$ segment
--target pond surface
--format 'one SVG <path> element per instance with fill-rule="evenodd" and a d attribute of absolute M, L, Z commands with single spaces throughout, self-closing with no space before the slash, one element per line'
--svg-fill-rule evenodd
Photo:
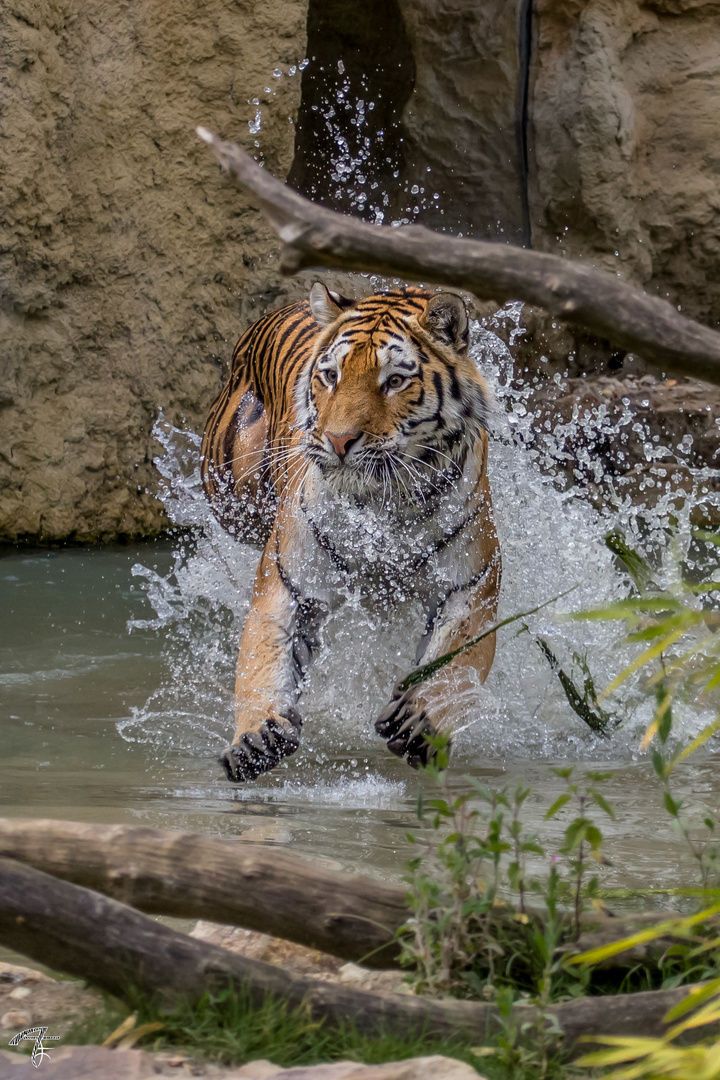
<path fill-rule="evenodd" d="M 197 652 L 168 646 L 168 627 L 127 626 L 153 615 L 138 567 L 158 575 L 171 575 L 176 558 L 170 541 L 132 546 L 52 551 L 6 551 L 0 561 L 0 693 L 2 700 L 4 752 L 0 761 L 0 812 L 5 815 L 148 824 L 157 827 L 186 829 L 284 847 L 334 866 L 399 878 L 409 851 L 404 833 L 416 827 L 415 808 L 418 791 L 429 784 L 388 753 L 371 730 L 371 714 L 342 731 L 341 722 L 331 725 L 315 693 L 316 716 L 308 715 L 303 749 L 279 770 L 248 785 L 233 788 L 224 778 L 216 757 L 230 719 L 219 712 L 215 724 L 196 730 L 189 714 L 198 701 Z M 604 745 L 584 731 L 576 717 L 557 699 L 566 745 L 555 732 L 545 732 L 547 747 L 538 744 L 537 720 L 528 732 L 528 746 L 519 745 L 506 716 L 485 717 L 510 733 L 503 750 L 501 729 L 490 732 L 488 754 L 477 731 L 460 746 L 453 785 L 461 790 L 465 774 L 490 784 L 523 783 L 535 789 L 526 817 L 551 840 L 559 834 L 542 825 L 541 815 L 563 786 L 549 766 L 572 763 L 610 771 L 604 793 L 616 809 L 617 822 L 603 821 L 612 865 L 603 874 L 604 885 L 632 888 L 675 886 L 692 871 L 661 808 L 661 796 L 651 768 L 637 752 L 637 738 L 619 738 L 614 747 Z M 712 758 L 687 765 L 682 781 L 694 801 L 718 807 L 720 776 Z M 207 657 L 207 626 L 198 638 L 203 670 L 211 682 L 216 678 Z M 235 640 L 221 643 L 230 656 Z"/>
<path fill-rule="evenodd" d="M 216 759 L 231 731 L 234 664 L 259 552 L 236 543 L 213 519 L 199 487 L 197 433 L 173 429 L 160 418 L 155 433 L 164 450 L 157 462 L 167 514 L 180 528 L 175 539 L 123 546 L 42 551 L 6 549 L 0 556 L 0 688 L 5 750 L 0 760 L 0 812 L 7 816 L 46 817 L 187 829 L 281 847 L 337 867 L 399 879 L 411 850 L 404 834 L 418 830 L 415 812 L 419 790 L 429 790 L 429 781 L 389 754 L 372 727 L 393 683 L 410 668 L 422 615 L 409 601 L 392 610 L 370 611 L 350 587 L 346 604 L 330 619 L 300 705 L 305 721 L 301 750 L 271 773 L 243 786 L 228 784 Z M 664 584 L 677 579 L 677 561 L 692 539 L 689 523 L 673 502 L 656 499 L 651 514 L 620 493 L 595 510 L 559 477 L 558 462 L 568 458 L 569 425 L 530 450 L 528 391 L 510 388 L 510 353 L 493 333 L 474 326 L 472 353 L 499 399 L 490 454 L 490 476 L 504 564 L 500 617 L 526 611 L 572 589 L 564 598 L 502 631 L 489 681 L 458 703 L 459 728 L 452 766 L 453 790 L 467 789 L 469 776 L 493 786 L 525 784 L 533 789 L 525 817 L 553 851 L 571 814 L 568 808 L 546 826 L 543 813 L 564 787 L 552 766 L 607 770 L 604 792 L 617 817 L 601 821 L 611 865 L 602 870 L 603 886 L 646 890 L 695 883 L 690 861 L 662 808 L 662 793 L 639 742 L 652 714 L 651 700 L 637 677 L 605 703 L 619 725 L 607 741 L 595 736 L 573 712 L 534 637 L 542 635 L 573 677 L 582 682 L 582 659 L 601 688 L 633 657 L 617 624 L 569 621 L 562 616 L 627 595 L 629 585 L 603 541 L 608 529 L 621 527 L 633 544 L 658 555 L 655 578 Z M 679 774 L 679 787 L 697 814 L 720 807 L 720 772 L 711 746 L 688 761 Z M 681 743 L 693 737 L 715 715 L 709 706 L 677 708 L 673 729 Z M 673 544 L 667 544 L 671 516 Z"/>

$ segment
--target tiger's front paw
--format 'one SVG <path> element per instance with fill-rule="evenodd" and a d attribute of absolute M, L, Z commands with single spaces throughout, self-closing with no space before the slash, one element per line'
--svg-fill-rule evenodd
<path fill-rule="evenodd" d="M 278 765 L 281 759 L 296 753 L 300 742 L 299 735 L 302 724 L 301 716 L 293 709 L 288 709 L 282 714 L 276 714 L 264 721 L 256 732 L 243 734 L 238 741 L 229 746 L 224 750 L 219 759 L 229 780 L 233 782 L 242 782 L 254 779 Z"/>
<path fill-rule="evenodd" d="M 436 732 L 424 707 L 424 703 L 416 698 L 411 689 L 393 698 L 375 723 L 375 730 L 379 735 L 387 740 L 388 749 L 397 756 L 406 758 L 408 764 L 415 768 L 428 764 L 436 750 L 426 738 L 434 736 Z"/>

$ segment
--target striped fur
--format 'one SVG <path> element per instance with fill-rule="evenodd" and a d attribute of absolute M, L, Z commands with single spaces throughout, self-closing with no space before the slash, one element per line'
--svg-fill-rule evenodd
<path fill-rule="evenodd" d="M 215 514 L 238 539 L 265 546 L 240 650 L 236 683 L 236 736 L 221 759 L 231 780 L 255 777 L 298 748 L 301 720 L 295 706 L 315 642 L 322 611 L 332 607 L 348 580 L 370 594 L 379 580 L 387 590 L 415 591 L 428 604 L 428 628 L 418 648 L 418 659 L 428 660 L 474 634 L 494 616 L 500 577 L 500 562 L 487 477 L 488 388 L 467 354 L 468 322 L 463 302 L 457 296 L 408 287 L 351 302 L 316 283 L 308 299 L 267 315 L 248 329 L 235 348 L 230 377 L 210 409 L 202 446 L 202 480 Z M 376 724 L 391 750 L 417 765 L 429 756 L 424 734 L 450 726 L 455 696 L 490 670 L 495 642 L 491 636 L 413 694 L 395 696 Z M 357 529 L 374 537 L 375 548 L 355 541 Z"/>

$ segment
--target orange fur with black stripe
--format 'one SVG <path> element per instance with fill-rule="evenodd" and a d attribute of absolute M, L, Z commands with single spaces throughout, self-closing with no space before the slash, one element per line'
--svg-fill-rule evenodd
<path fill-rule="evenodd" d="M 487 472 L 489 392 L 468 353 L 468 319 L 463 301 L 453 294 L 409 288 L 351 301 L 315 284 L 308 299 L 265 316 L 248 329 L 235 349 L 230 377 L 212 407 L 203 438 L 201 478 L 218 519 L 240 540 L 264 545 L 238 656 L 235 693 L 236 734 L 221 759 L 230 780 L 252 779 L 298 749 L 302 723 L 297 702 L 323 615 L 337 605 L 349 586 L 386 604 L 399 592 L 421 598 L 428 610 L 426 630 L 417 647 L 417 663 L 426 663 L 478 634 L 495 617 L 501 570 Z M 417 766 L 433 753 L 425 735 L 451 729 L 459 695 L 487 676 L 494 656 L 495 636 L 489 636 L 412 691 L 394 694 L 374 726 L 393 752 Z"/>

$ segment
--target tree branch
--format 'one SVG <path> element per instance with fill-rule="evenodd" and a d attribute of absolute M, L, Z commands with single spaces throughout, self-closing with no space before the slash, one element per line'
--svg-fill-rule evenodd
<path fill-rule="evenodd" d="M 311 266 L 378 273 L 465 289 L 479 297 L 504 301 L 521 298 L 570 323 L 609 340 L 616 347 L 639 354 L 645 362 L 657 369 L 720 384 L 720 334 L 679 314 L 667 301 L 648 295 L 605 272 L 565 258 L 500 244 L 455 238 L 417 226 L 395 228 L 368 224 L 314 204 L 270 175 L 237 145 L 223 141 L 203 127 L 197 129 L 198 136 L 212 146 L 216 157 L 238 185 L 252 192 L 284 245 L 280 269 L 289 275 Z"/>
<path fill-rule="evenodd" d="M 104 825 L 33 819 L 0 819 L 0 858 L 12 858 L 70 882 L 96 890 L 150 914 L 190 917 L 232 924 L 277 936 L 373 967 L 397 965 L 398 948 L 393 935 L 409 916 L 405 890 L 371 878 L 338 873 L 283 851 L 185 832 L 157 830 L 142 826 Z"/>
<path fill-rule="evenodd" d="M 331 870 L 282 850 L 181 831 L 158 830 L 144 826 L 93 824 L 47 819 L 0 818 L 0 859 L 12 859 L 76 885 L 95 890 L 149 914 L 202 919 L 242 926 L 379 968 L 398 966 L 399 949 L 393 935 L 411 915 L 406 889 L 373 878 Z M 661 913 L 609 917 L 593 911 L 583 914 L 583 937 L 576 948 L 583 950 L 611 943 L 668 917 Z M 674 940 L 666 936 L 613 958 L 604 967 L 623 968 L 654 963 Z"/>
<path fill-rule="evenodd" d="M 134 1004 L 137 992 L 156 1001 L 165 1012 L 184 1000 L 194 1005 L 206 993 L 220 993 L 228 988 L 247 993 L 259 1006 L 268 994 L 284 999 L 290 1006 L 304 1005 L 315 1020 L 336 1024 L 354 1024 L 369 1035 L 397 1032 L 445 1036 L 469 1033 L 477 1043 L 501 1029 L 500 1012 L 495 1004 L 360 990 L 297 975 L 269 964 L 238 955 L 187 936 L 97 892 L 61 880 L 10 859 L 0 858 L 0 944 L 54 968 L 82 978 Z M 546 1014 L 555 1019 L 564 1036 L 563 1049 L 572 1050 L 580 1036 L 645 1034 L 662 1036 L 666 1029 L 662 1017 L 699 986 L 560 1002 L 549 1007 Z M 515 1003 L 510 1021 L 520 1029 L 536 1022 L 535 1007 L 529 1003 Z"/>

